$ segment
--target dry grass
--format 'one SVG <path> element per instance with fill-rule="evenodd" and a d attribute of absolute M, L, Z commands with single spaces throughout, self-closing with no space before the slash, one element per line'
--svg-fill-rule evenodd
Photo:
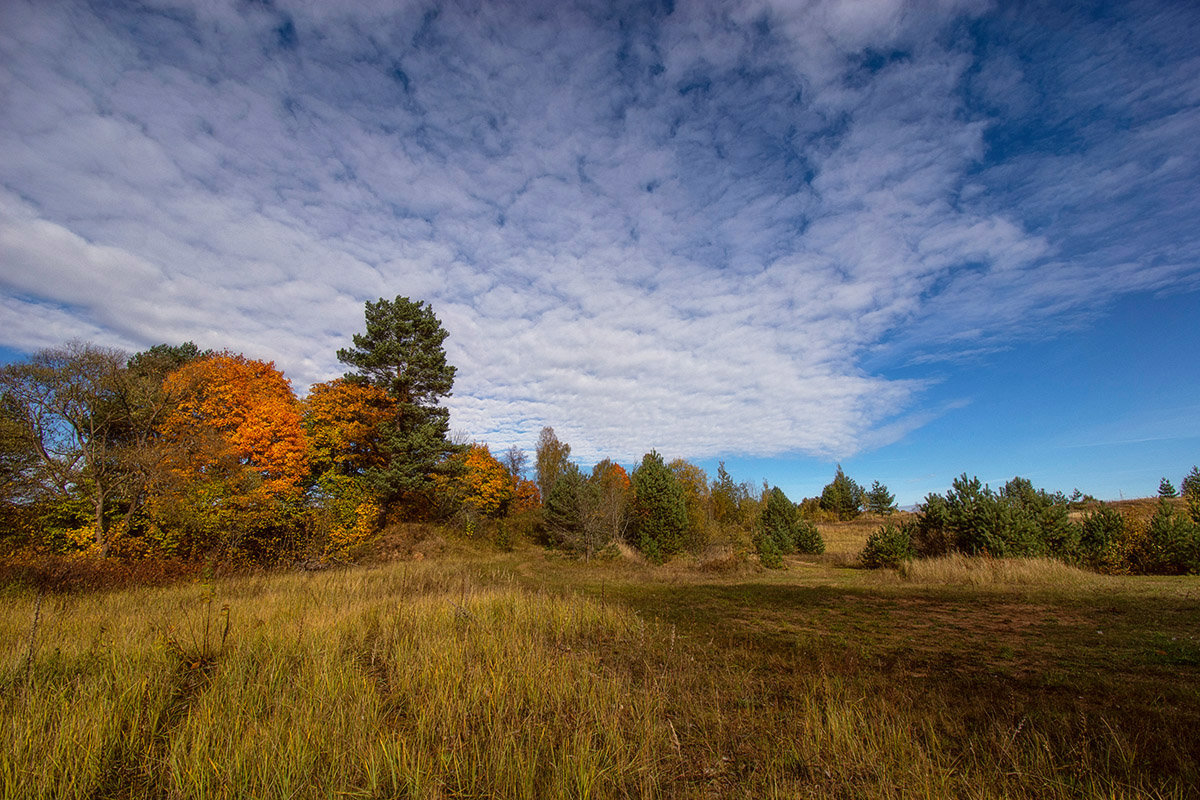
<path fill-rule="evenodd" d="M 261 576 L 102 593 L 45 596 L 10 590 L 9 613 L 0 617 L 0 797 L 691 797 L 966 798 L 1185 797 L 1199 786 L 1191 739 L 1174 736 L 1200 717 L 1195 691 L 1154 672 L 1158 651 L 1133 650 L 1129 665 L 1160 705 L 1155 729 L 1136 729 L 1140 707 L 1122 713 L 1048 699 L 997 673 L 995 660 L 963 660 L 989 631 L 1020 658 L 1049 631 L 1063 631 L 1062 652 L 1086 660 L 1096 627 L 1087 610 L 1041 598 L 1038 621 L 1009 630 L 1000 623 L 1032 612 L 1015 596 L 998 606 L 992 589 L 1016 581 L 1073 579 L 1036 565 L 1003 567 L 984 583 L 976 582 L 977 564 L 950 566 L 920 581 L 819 565 L 751 575 L 622 562 L 582 565 L 528 551 L 298 575 Z M 1069 696 L 1111 698 L 1111 684 L 1089 684 L 1098 661 L 1069 662 L 1055 650 L 1029 655 L 1024 671 L 1072 668 Z M 1193 600 L 1163 601 L 1153 586 L 1129 608 L 1147 608 L 1156 620 L 1195 620 Z M 1104 642 L 1106 660 L 1137 644 L 1145 619 L 1129 617 L 1127 635 Z M 1165 650 L 1172 670 L 1195 679 L 1191 649 Z M 1099 596 L 1119 598 L 1135 579 L 1116 578 Z M 1081 630 L 1063 627 L 1069 609 Z"/>
<path fill-rule="evenodd" d="M 942 557 L 910 560 L 901 566 L 897 572 L 903 580 L 910 583 L 986 587 L 1009 586 L 1042 586 L 1066 589 L 1085 587 L 1093 588 L 1112 581 L 1105 576 L 1065 564 L 1055 559 L 1026 557 L 1020 558 L 1001 558 L 975 557 L 954 553 Z"/>

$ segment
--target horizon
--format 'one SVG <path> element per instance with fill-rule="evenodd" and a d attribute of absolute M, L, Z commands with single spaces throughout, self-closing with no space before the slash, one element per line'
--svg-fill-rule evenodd
<path fill-rule="evenodd" d="M 818 495 L 839 462 L 858 483 L 882 482 L 908 507 L 967 473 L 996 488 L 1018 474 L 1050 492 L 1079 490 L 1103 500 L 1154 496 L 1162 476 L 1176 484 L 1200 459 L 1200 302 L 1200 141 L 1200 7 L 1169 3 L 1033 3 L 1016 10 L 968 0 L 943 4 L 818 2 L 477 5 L 443 2 L 364 4 L 349 10 L 286 2 L 260 5 L 159 0 L 141 5 L 10 2 L 0 14 L 0 363 L 76 338 L 131 351 L 186 341 L 276 362 L 302 396 L 310 384 L 342 374 L 335 352 L 363 328 L 363 302 L 402 295 L 429 302 L 449 333 L 447 355 L 458 371 L 449 406 L 453 431 L 501 453 L 513 444 L 531 453 L 540 428 L 551 425 L 579 463 L 636 463 L 650 450 L 698 464 L 713 478 L 722 459 L 735 480 L 778 485 L 795 501 Z"/>

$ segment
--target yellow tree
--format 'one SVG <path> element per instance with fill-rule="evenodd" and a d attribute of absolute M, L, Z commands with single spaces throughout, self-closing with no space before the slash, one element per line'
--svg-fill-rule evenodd
<path fill-rule="evenodd" d="M 324 533 L 327 551 L 341 551 L 369 537 L 377 531 L 382 518 L 382 507 L 368 485 L 365 476 L 367 470 L 383 467 L 387 462 L 383 441 L 382 427 L 396 416 L 395 403 L 383 389 L 373 385 L 338 379 L 312 386 L 308 396 L 302 403 L 303 419 L 309 442 L 309 458 L 317 491 L 315 513 L 318 523 L 318 532 Z"/>

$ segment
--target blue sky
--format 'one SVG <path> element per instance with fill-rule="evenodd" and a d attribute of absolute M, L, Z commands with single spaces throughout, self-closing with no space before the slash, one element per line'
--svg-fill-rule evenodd
<path fill-rule="evenodd" d="M 450 405 L 454 430 L 499 449 L 531 447 L 542 425 L 552 425 L 580 459 L 634 462 L 649 449 L 780 486 L 796 499 L 819 492 L 839 460 L 858 481 L 884 480 L 907 505 L 968 471 L 995 485 L 1018 473 L 1043 486 L 1111 498 L 1152 494 L 1163 474 L 1177 482 L 1200 457 L 1200 321 L 1200 7 L 1192 3 L 780 2 L 206 2 L 7 2 L 0 7 L 0 356 L 10 359 L 75 337 L 131 350 L 188 340 L 276 361 L 299 390 L 342 373 L 334 355 L 361 326 L 364 300 L 405 295 L 430 301 L 450 333 L 446 348 L 459 373 Z"/>

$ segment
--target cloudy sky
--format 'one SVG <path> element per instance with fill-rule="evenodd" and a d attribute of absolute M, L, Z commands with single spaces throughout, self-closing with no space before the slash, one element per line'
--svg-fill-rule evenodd
<path fill-rule="evenodd" d="M 430 301 L 450 334 L 446 348 L 459 373 L 450 405 L 454 430 L 499 449 L 531 446 L 541 426 L 551 424 L 581 460 L 635 461 L 650 448 L 781 485 L 796 498 L 818 492 L 839 460 L 862 482 L 881 478 L 907 503 L 969 471 L 994 484 L 1018 473 L 1054 490 L 1078 487 L 1104 497 L 1152 494 L 1162 474 L 1178 482 L 1200 453 L 1200 6 L 1189 2 L 1080 3 L 718 0 L 673 3 L 163 0 L 140 3 L 3 0 L 0 4 L 0 346 L 6 360 L 75 338 L 133 350 L 186 340 L 276 361 L 299 391 L 343 372 L 334 355 L 362 326 L 363 301 L 402 295 Z"/>

